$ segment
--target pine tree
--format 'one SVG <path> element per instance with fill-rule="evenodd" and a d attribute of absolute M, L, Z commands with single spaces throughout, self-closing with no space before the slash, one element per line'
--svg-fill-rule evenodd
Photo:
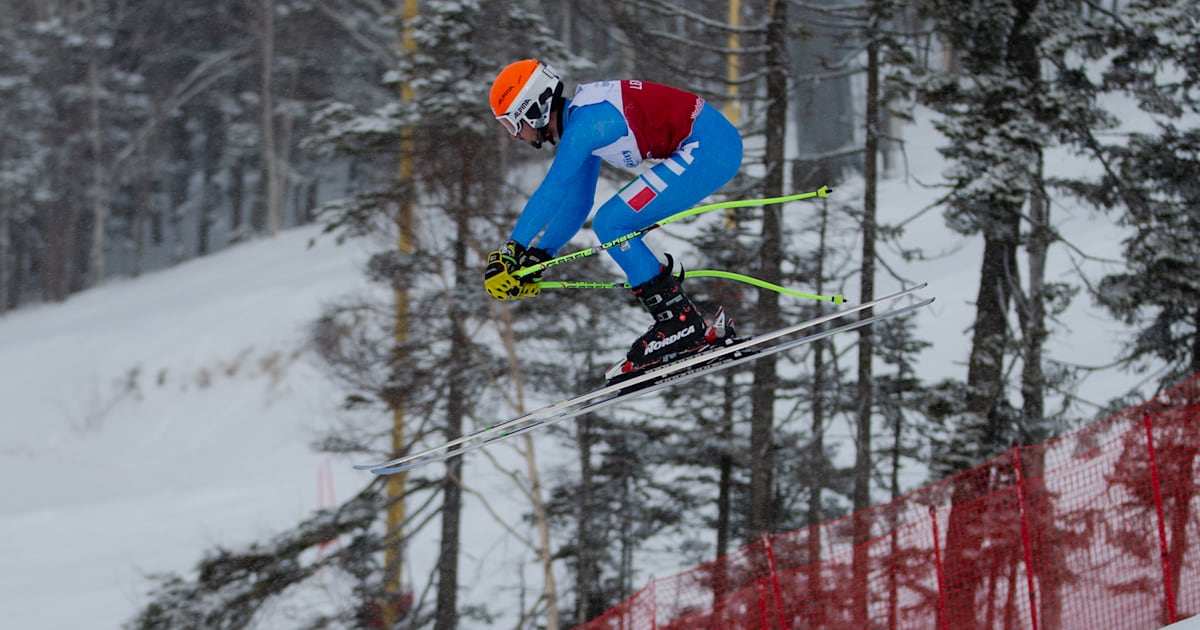
<path fill-rule="evenodd" d="M 33 242 L 25 233 L 32 233 L 35 213 L 35 200 L 47 192 L 37 176 L 45 167 L 49 152 L 44 150 L 42 125 L 30 123 L 41 117 L 50 96 L 35 81 L 45 58 L 27 35 L 28 23 L 34 20 L 32 3 L 12 3 L 0 17 L 0 48 L 11 52 L 0 59 L 0 74 L 7 78 L 0 82 L 0 96 L 6 104 L 0 111 L 0 314 L 19 305 L 28 277 L 25 272 L 26 262 L 31 259 L 30 249 Z"/>
<path fill-rule="evenodd" d="M 355 584 L 354 590 L 362 598 L 370 589 L 370 579 L 379 569 L 377 552 L 384 542 L 374 525 L 383 503 L 380 483 L 374 483 L 336 509 L 321 511 L 301 523 L 293 530 L 239 550 L 218 548 L 208 551 L 197 565 L 194 581 L 172 574 L 154 576 L 156 585 L 150 594 L 150 601 L 126 627 L 135 630 L 206 630 L 254 627 L 264 611 L 264 603 L 312 579 L 322 570 L 339 570 L 351 577 Z M 319 614 L 306 627 L 378 627 L 376 612 L 367 607 L 350 606 L 334 614 Z M 330 540 L 345 540 L 341 548 L 329 554 L 323 563 L 317 565 L 303 556 Z"/>
<path fill-rule="evenodd" d="M 1195 53 L 1200 41 L 1195 26 L 1200 10 L 1194 3 L 1183 1 L 1134 2 L 1121 14 L 1108 16 L 1106 34 L 1114 52 L 1105 69 L 1103 89 L 1130 94 L 1157 127 L 1152 131 L 1131 133 L 1123 142 L 1104 143 L 1092 137 L 1091 146 L 1106 168 L 1106 175 L 1093 185 L 1075 188 L 1101 207 L 1122 206 L 1120 221 L 1134 232 L 1123 244 L 1128 270 L 1104 277 L 1095 295 L 1100 303 L 1128 324 L 1137 327 L 1137 334 L 1127 343 L 1122 362 L 1136 369 L 1146 369 L 1154 359 L 1166 366 L 1159 380 L 1164 387 L 1200 371 L 1200 248 L 1200 221 L 1195 210 L 1200 201 L 1200 193 L 1194 185 L 1200 172 L 1200 127 L 1188 118 L 1200 111 L 1200 95 L 1196 88 L 1200 75 Z"/>
<path fill-rule="evenodd" d="M 8 236 L 6 300 L 13 304 L 33 299 L 58 300 L 113 275 L 131 275 L 217 250 L 267 225 L 265 207 L 274 206 L 281 226 L 307 222 L 323 185 L 354 181 L 341 172 L 347 164 L 316 163 L 298 144 L 315 104 L 342 93 L 368 102 L 388 92 L 377 81 L 382 65 L 359 53 L 356 39 L 313 3 L 272 0 L 270 13 L 262 11 L 263 3 L 237 0 L 140 5 L 106 1 L 33 3 L 22 1 L 6 4 L 5 50 L 13 53 L 5 62 L 6 119 L 10 123 L 4 145 L 23 152 L 20 168 L 5 171 L 28 182 L 26 200 L 9 184 L 0 204 Z M 259 171 L 266 169 L 259 135 L 268 120 L 275 133 L 273 202 L 267 203 Z M 273 17 L 274 45 L 267 65 L 250 52 L 266 31 L 260 27 L 268 14 Z M 257 104 L 267 95 L 275 102 L 269 113 Z"/>
<path fill-rule="evenodd" d="M 328 232 L 342 239 L 388 234 L 413 227 L 397 225 L 395 200 L 402 195 L 419 201 L 428 221 L 408 235 L 418 244 L 411 253 L 390 249 L 376 253 L 367 264 L 366 274 L 385 288 L 407 287 L 411 312 L 421 313 L 422 328 L 398 342 L 394 336 L 396 309 L 369 296 L 332 305 L 314 328 L 314 340 L 331 374 L 346 388 L 345 423 L 322 442 L 326 450 L 361 454 L 392 443 L 377 421 L 387 410 L 401 404 L 412 421 L 409 439 L 441 442 L 466 429 L 463 421 L 477 414 L 472 402 L 495 396 L 487 374 L 503 374 L 508 359 L 478 338 L 489 305 L 478 284 L 482 244 L 496 240 L 488 226 L 505 221 L 519 204 L 514 187 L 507 185 L 503 149 L 509 145 L 486 109 L 486 91 L 495 70 L 511 60 L 490 44 L 487 27 L 500 23 L 538 43 L 550 41 L 534 16 L 478 3 L 441 4 L 412 26 L 421 44 L 416 55 L 392 58 L 389 14 L 351 14 L 359 9 L 341 5 L 340 26 L 363 25 L 355 37 L 396 68 L 387 78 L 409 81 L 417 97 L 400 105 L 372 98 L 329 103 L 316 115 L 304 148 L 329 160 L 351 160 L 363 190 L 353 198 L 325 204 L 322 214 Z M 403 617 L 415 627 L 427 623 L 446 628 L 489 616 L 488 605 L 458 602 L 459 511 L 465 487 L 460 459 L 413 474 L 403 495 L 383 498 L 382 481 L 371 485 L 371 508 L 353 509 L 361 527 L 378 531 L 380 516 L 393 500 L 414 504 L 400 527 L 409 538 L 430 522 L 441 522 L 441 557 L 430 583 L 437 583 L 436 602 L 392 597 L 382 552 L 396 545 L 391 531 L 350 540 L 356 555 L 354 601 L 340 601 L 342 623 L 377 626 Z M 306 559 L 275 589 L 222 590 L 205 596 L 207 602 L 220 602 L 225 595 L 242 597 L 249 608 L 285 595 L 287 584 L 309 581 L 319 566 Z M 403 128 L 411 128 L 415 187 L 394 183 L 397 149 Z M 170 592 L 204 593 L 205 584 L 165 575 L 163 593 L 152 607 L 179 605 Z M 261 574 L 297 560 L 273 548 L 253 552 Z M 212 628 L 241 623 L 247 616 L 231 605 L 208 619 Z M 297 529 L 295 548 L 329 541 L 303 536 L 303 523 Z M 325 564 L 343 569 L 335 555 Z M 522 329 L 536 330 L 533 318 Z M 512 40 L 513 50 L 525 42 Z M 314 627 L 330 620 L 313 620 Z"/>
<path fill-rule="evenodd" d="M 958 163 L 952 172 L 953 190 L 947 198 L 949 224 L 965 234 L 979 233 L 984 239 L 984 255 L 964 404 L 958 411 L 954 437 L 936 458 L 936 474 L 949 474 L 977 464 L 1013 444 L 1028 444 L 1049 438 L 1066 420 L 1046 410 L 1046 397 L 1051 390 L 1069 391 L 1073 375 L 1046 355 L 1045 348 L 1056 316 L 1065 308 L 1074 292 L 1071 286 L 1047 281 L 1044 268 L 1051 247 L 1064 237 L 1054 229 L 1051 213 L 1053 187 L 1096 192 L 1095 188 L 1078 181 L 1044 181 L 1044 151 L 1056 142 L 1096 155 L 1098 131 L 1113 126 L 1114 119 L 1096 103 L 1100 88 L 1091 81 L 1086 63 L 1111 55 L 1108 16 L 1095 6 L 1083 11 L 1072 2 L 994 2 L 972 13 L 934 3 L 933 19 L 960 71 L 924 82 L 923 100 L 943 114 L 940 127 L 951 142 L 942 152 Z M 996 482 L 984 478 L 985 473 L 1007 480 L 1006 464 L 978 469 L 956 483 L 946 554 L 963 585 L 951 605 L 969 615 L 971 593 L 976 586 L 980 536 L 967 530 L 970 510 L 979 510 L 982 495 Z M 1053 495 L 1041 484 L 1042 454 L 1034 453 L 1022 466 L 1028 499 L 1045 507 L 1034 512 L 1045 521 L 1037 530 L 1052 532 Z M 1032 541 L 1047 583 L 1062 584 L 1070 578 L 1056 558 L 1065 539 L 1051 533 Z M 1056 589 L 1046 589 L 1039 603 L 1041 617 L 1052 626 L 1063 613 Z M 1021 408 L 1011 405 L 1007 375 L 1013 362 L 1020 361 Z M 1017 258 L 1024 247 L 1027 277 L 1023 283 Z M 1015 309 L 1016 327 L 1009 322 L 1009 308 Z M 1005 519 L 1002 510 L 988 518 Z"/>
<path fill-rule="evenodd" d="M 778 384 L 775 357 L 753 362 L 754 382 L 751 393 L 750 468 L 748 534 L 753 538 L 774 531 L 775 517 L 773 511 L 775 406 Z M 768 103 L 764 121 L 765 143 L 763 194 L 768 197 L 783 195 L 784 173 L 784 138 L 786 130 L 787 79 L 786 42 L 787 20 L 786 3 L 773 3 L 766 19 L 766 95 Z M 755 268 L 758 277 L 773 284 L 782 284 L 783 244 L 783 227 L 780 207 L 765 207 L 763 211 L 759 257 Z M 762 331 L 780 328 L 783 320 L 777 293 L 766 289 L 759 289 L 756 302 L 756 324 Z"/>

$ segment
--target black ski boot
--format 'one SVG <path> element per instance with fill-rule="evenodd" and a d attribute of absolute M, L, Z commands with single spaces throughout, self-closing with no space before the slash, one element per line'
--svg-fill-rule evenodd
<path fill-rule="evenodd" d="M 632 346 L 625 359 L 612 366 L 605 374 L 609 384 L 627 377 L 640 370 L 667 362 L 680 355 L 703 349 L 710 343 L 705 337 L 712 335 L 697 307 L 683 291 L 677 278 L 671 274 L 671 267 L 669 263 L 659 275 L 647 282 L 633 288 L 633 293 L 654 319 L 654 323 Z"/>

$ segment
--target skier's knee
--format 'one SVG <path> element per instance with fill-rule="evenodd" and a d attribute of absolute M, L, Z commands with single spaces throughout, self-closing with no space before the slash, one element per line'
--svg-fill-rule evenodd
<path fill-rule="evenodd" d="M 602 243 L 607 242 L 625 235 L 628 231 L 624 227 L 619 220 L 621 213 L 621 206 L 625 204 L 618 199 L 616 204 L 611 200 L 605 203 L 596 213 L 593 219 L 592 227 L 597 237 Z"/>

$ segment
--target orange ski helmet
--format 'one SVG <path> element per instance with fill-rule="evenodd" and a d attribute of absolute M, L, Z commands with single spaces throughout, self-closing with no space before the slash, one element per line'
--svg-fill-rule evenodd
<path fill-rule="evenodd" d="M 490 89 L 489 101 L 494 115 L 514 137 L 520 132 L 522 124 L 528 123 L 533 129 L 542 129 L 548 124 L 554 99 L 561 96 L 564 84 L 552 68 L 534 59 L 527 59 L 510 64 L 499 72 Z"/>

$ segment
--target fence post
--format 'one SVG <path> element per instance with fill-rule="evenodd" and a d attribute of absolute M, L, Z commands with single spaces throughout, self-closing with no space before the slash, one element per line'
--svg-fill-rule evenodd
<path fill-rule="evenodd" d="M 940 552 L 939 530 L 936 511 L 936 506 L 930 505 L 929 509 L 932 526 L 932 533 L 936 574 L 938 597 L 938 628 L 941 630 L 947 630 L 946 591 L 944 581 L 944 568 Z"/>
<path fill-rule="evenodd" d="M 1156 458 L 1150 414 L 1146 413 L 1142 417 L 1147 441 L 1151 483 L 1156 511 L 1165 598 L 1165 604 L 1168 618 L 1166 623 L 1173 623 L 1177 621 L 1174 587 L 1171 577 L 1170 565 L 1170 555 L 1166 535 L 1164 508 L 1161 491 L 1160 478 Z M 1175 509 L 1182 509 L 1179 505 Z"/>
<path fill-rule="evenodd" d="M 657 630 L 657 604 L 658 600 L 657 593 L 657 579 L 651 576 L 650 587 L 650 591 L 652 604 L 651 609 L 651 630 Z"/>
<path fill-rule="evenodd" d="M 714 566 L 716 574 L 713 578 L 713 594 L 714 602 L 712 618 L 710 628 L 722 628 L 726 625 L 725 621 L 727 616 L 728 581 L 727 554 L 716 559 Z"/>
<path fill-rule="evenodd" d="M 759 629 L 766 630 L 768 627 L 767 618 L 768 620 L 767 599 L 766 591 L 763 578 L 759 578 L 755 581 L 759 596 L 758 599 L 759 603 L 760 623 Z"/>
<path fill-rule="evenodd" d="M 769 535 L 765 533 L 761 535 L 763 544 L 767 556 L 770 581 L 772 589 L 772 593 L 775 600 L 778 611 L 778 619 L 781 630 L 787 627 L 785 621 L 783 596 L 778 576 L 775 557 Z M 764 629 L 766 620 L 764 615 Z"/>
<path fill-rule="evenodd" d="M 1018 447 L 1013 447 L 1011 451 L 1013 455 L 1014 468 L 1018 493 L 1019 511 L 1021 526 L 1021 541 L 1023 552 L 1031 618 L 1032 630 L 1038 630 L 1039 618 L 1033 570 L 1033 561 L 1030 534 L 1027 515 L 1023 471 Z"/>

